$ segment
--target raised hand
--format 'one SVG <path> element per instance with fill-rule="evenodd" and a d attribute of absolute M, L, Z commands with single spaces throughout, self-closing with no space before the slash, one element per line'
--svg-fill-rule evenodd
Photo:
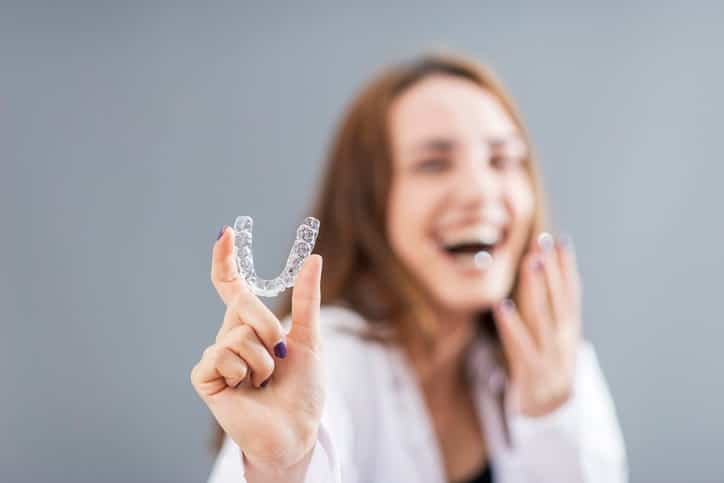
<path fill-rule="evenodd" d="M 292 329 L 286 336 L 278 319 L 249 289 L 237 272 L 233 257 L 233 232 L 226 226 L 213 249 L 211 277 L 214 286 L 226 306 L 226 311 L 214 344 L 208 346 L 191 372 L 192 384 L 221 426 L 243 451 L 248 466 L 281 475 L 308 457 L 315 443 L 324 401 L 324 393 L 319 329 L 320 287 L 322 260 L 318 254 L 307 258 L 296 280 L 292 296 Z"/>
<path fill-rule="evenodd" d="M 518 308 L 509 300 L 504 301 L 495 308 L 495 316 L 498 329 L 509 366 L 511 379 L 511 390 L 509 394 L 515 409 L 522 414 L 533 417 L 548 414 L 568 400 L 572 391 L 576 355 L 580 339 L 581 315 L 581 284 L 571 243 L 568 239 L 556 240 L 549 234 L 543 233 L 538 238 L 521 264 Z"/>

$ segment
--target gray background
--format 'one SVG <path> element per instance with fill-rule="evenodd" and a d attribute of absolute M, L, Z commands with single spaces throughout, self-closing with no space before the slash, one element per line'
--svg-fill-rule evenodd
<path fill-rule="evenodd" d="M 220 225 L 245 212 L 256 218 L 260 272 L 276 272 L 315 188 L 320 162 L 341 109 L 356 90 L 381 65 L 435 47 L 454 49 L 490 62 L 511 88 L 527 120 L 540 153 L 557 227 L 574 235 L 585 283 L 585 332 L 595 344 L 617 404 L 635 482 L 724 481 L 724 389 L 721 378 L 723 231 L 720 210 L 723 204 L 722 113 L 724 106 L 724 8 L 723 4 L 645 2 L 604 6 L 532 2 L 400 3 L 396 6 L 268 5 L 232 2 L 197 7 L 154 3 L 68 2 L 0 4 L 0 213 L 2 217 L 0 292 L 0 482 L 204 481 L 212 461 L 206 447 L 211 418 L 189 383 L 189 371 L 213 336 L 224 312 L 208 280 L 210 247 Z"/>

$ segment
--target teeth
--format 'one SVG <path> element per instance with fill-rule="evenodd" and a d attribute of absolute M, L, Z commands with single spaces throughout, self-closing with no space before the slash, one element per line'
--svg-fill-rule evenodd
<path fill-rule="evenodd" d="M 490 268 L 494 261 L 493 257 L 487 250 L 481 250 L 476 253 L 467 253 L 453 254 L 452 257 L 458 265 L 466 269 L 476 269 L 480 271 L 484 271 Z"/>
<path fill-rule="evenodd" d="M 476 253 L 474 257 L 474 262 L 477 268 L 484 270 L 490 267 L 493 262 L 493 258 L 491 254 L 486 251 L 481 251 Z"/>

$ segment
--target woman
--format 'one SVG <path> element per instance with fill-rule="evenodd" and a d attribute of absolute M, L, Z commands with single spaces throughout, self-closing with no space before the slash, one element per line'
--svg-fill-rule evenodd
<path fill-rule="evenodd" d="M 388 69 L 367 85 L 349 108 L 332 145 L 319 199 L 312 214 L 322 222 L 315 255 L 308 257 L 293 288 L 274 315 L 240 281 L 233 262 L 233 231 L 224 226 L 213 249 L 212 280 L 227 309 L 215 343 L 206 349 L 191 374 L 192 383 L 224 431 L 222 447 L 210 478 L 210 482 L 410 482 L 622 482 L 626 480 L 625 452 L 613 405 L 591 345 L 580 338 L 580 285 L 571 243 L 545 232 L 544 201 L 528 135 L 510 99 L 491 73 L 472 60 L 438 53 Z M 293 324 L 288 335 L 281 326 L 291 317 Z"/>

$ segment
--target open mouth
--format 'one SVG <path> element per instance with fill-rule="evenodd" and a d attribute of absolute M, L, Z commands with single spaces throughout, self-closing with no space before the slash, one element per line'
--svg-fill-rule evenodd
<path fill-rule="evenodd" d="M 460 268 L 467 271 L 473 270 L 478 272 L 487 270 L 494 263 L 496 254 L 507 238 L 505 229 L 498 231 L 482 231 L 474 236 L 467 236 L 457 240 L 441 243 L 441 250 L 446 256 Z"/>

